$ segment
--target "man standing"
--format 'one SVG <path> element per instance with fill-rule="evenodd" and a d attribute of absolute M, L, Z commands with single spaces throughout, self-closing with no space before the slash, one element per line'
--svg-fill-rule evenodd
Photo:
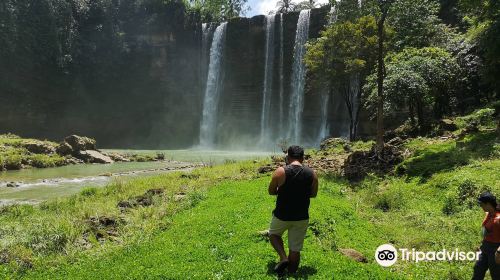
<path fill-rule="evenodd" d="M 318 179 L 316 173 L 308 167 L 303 166 L 304 154 L 304 150 L 299 146 L 290 146 L 287 152 L 286 163 L 286 167 L 279 167 L 274 173 L 268 189 L 270 195 L 277 195 L 276 205 L 270 225 L 269 234 L 271 244 L 278 254 L 280 259 L 274 270 L 279 274 L 283 273 L 287 267 L 290 273 L 295 273 L 298 268 L 300 260 L 300 254 L 307 229 L 309 220 L 309 215 L 308 211 L 311 197 L 316 197 L 318 190 Z M 285 252 L 282 235 L 288 229 L 288 241 L 289 253 L 287 257 Z"/>

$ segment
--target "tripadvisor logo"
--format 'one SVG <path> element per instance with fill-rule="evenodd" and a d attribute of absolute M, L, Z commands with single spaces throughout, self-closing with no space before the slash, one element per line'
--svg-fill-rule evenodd
<path fill-rule="evenodd" d="M 387 267 L 391 266 L 396 263 L 397 259 L 397 251 L 395 247 L 390 244 L 384 244 L 379 246 L 376 250 L 375 254 L 375 258 L 378 264 L 382 266 Z"/>
<path fill-rule="evenodd" d="M 375 252 L 375 259 L 379 265 L 386 267 L 394 265 L 398 259 L 398 254 L 401 261 L 413 262 L 417 263 L 423 261 L 477 261 L 479 258 L 480 252 L 464 252 L 457 249 L 451 251 L 446 249 L 438 251 L 431 251 L 425 252 L 412 249 L 400 248 L 398 251 L 392 244 L 383 244 L 378 247 Z"/>

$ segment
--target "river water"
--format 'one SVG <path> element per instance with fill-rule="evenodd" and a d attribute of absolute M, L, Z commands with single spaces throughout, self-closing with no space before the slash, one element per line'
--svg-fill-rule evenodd
<path fill-rule="evenodd" d="M 124 180 L 140 176 L 147 176 L 179 170 L 190 171 L 195 164 L 211 165 L 223 163 L 227 161 L 237 161 L 267 157 L 271 154 L 267 152 L 225 151 L 177 150 L 104 150 L 102 151 L 141 154 L 155 154 L 161 151 L 165 156 L 166 161 L 142 162 L 118 162 L 110 164 L 87 164 L 71 165 L 53 168 L 35 168 L 12 171 L 6 171 L 0 172 L 0 205 L 16 203 L 36 203 L 53 198 L 66 196 L 80 192 L 83 187 L 97 187 L 104 186 L 114 180 Z M 7 187 L 8 183 L 12 183 L 18 187 Z"/>

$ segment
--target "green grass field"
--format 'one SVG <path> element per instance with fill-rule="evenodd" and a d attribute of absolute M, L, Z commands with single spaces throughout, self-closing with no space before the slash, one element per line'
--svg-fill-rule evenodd
<path fill-rule="evenodd" d="M 26 205 L 0 207 L 0 279 L 275 279 L 272 269 L 277 258 L 267 239 L 260 232 L 268 228 L 275 199 L 266 193 L 271 174 L 258 174 L 258 167 L 269 163 L 270 159 L 256 161 L 234 162 L 197 169 L 190 173 L 177 172 L 127 181 L 116 181 L 103 188 L 87 188 L 77 195 L 45 202 L 38 206 Z M 496 132 L 490 129 L 484 129 L 461 140 L 450 139 L 418 138 L 410 140 L 403 146 L 413 153 L 396 168 L 396 175 L 379 176 L 369 175 L 361 182 L 353 184 L 334 174 L 321 174 L 319 196 L 311 201 L 310 222 L 298 275 L 290 275 L 290 279 L 470 279 L 474 262 L 469 261 L 413 262 L 399 261 L 390 268 L 382 268 L 374 260 L 375 249 L 381 244 L 390 243 L 396 247 L 428 251 L 450 250 L 476 251 L 481 241 L 480 226 L 484 214 L 475 200 L 482 191 L 489 190 L 500 196 L 500 146 Z M 116 206 L 121 202 L 136 200 L 150 189 L 162 189 L 164 193 L 149 197 L 150 204 L 124 209 Z M 340 249 L 355 249 L 367 257 L 367 263 L 359 263 L 341 255 Z M 112 225 L 96 226 L 94 221 L 113 220 Z"/>
<path fill-rule="evenodd" d="M 266 184 L 269 178 L 265 177 L 252 181 L 226 182 L 210 190 L 204 200 L 194 207 L 173 217 L 166 229 L 145 242 L 117 250 L 107 255 L 99 257 L 89 256 L 79 260 L 74 264 L 64 265 L 53 270 L 35 270 L 27 274 L 27 278 L 54 278 L 89 279 L 97 277 L 111 279 L 118 279 L 125 276 L 131 278 L 170 279 L 276 279 L 272 272 L 276 257 L 269 244 L 258 232 L 267 228 L 273 206 L 273 198 L 267 195 Z M 396 278 L 396 274 L 391 273 L 375 264 L 360 264 L 351 261 L 333 250 L 337 246 L 362 246 L 369 253 L 369 248 L 373 247 L 384 240 L 382 234 L 366 221 L 359 218 L 350 204 L 346 202 L 337 184 L 323 184 L 323 195 L 313 202 L 311 211 L 313 228 L 319 231 L 318 236 L 309 231 L 305 243 L 302 266 L 298 273 L 298 278 L 339 279 L 381 279 Z M 335 241 L 328 238 L 336 233 L 329 232 L 330 227 L 337 231 Z"/>

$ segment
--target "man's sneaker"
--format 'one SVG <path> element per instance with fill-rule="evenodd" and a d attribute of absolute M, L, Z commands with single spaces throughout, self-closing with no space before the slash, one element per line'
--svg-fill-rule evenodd
<path fill-rule="evenodd" d="M 287 267 L 288 267 L 289 261 L 287 260 L 283 260 L 276 264 L 275 268 L 274 266 L 274 271 L 278 274 L 282 274 Z"/>

